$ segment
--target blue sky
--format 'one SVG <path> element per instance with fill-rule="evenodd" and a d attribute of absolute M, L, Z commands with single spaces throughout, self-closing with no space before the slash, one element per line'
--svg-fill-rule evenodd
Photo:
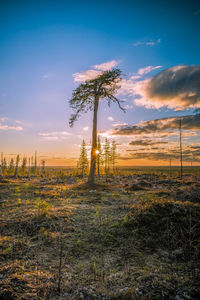
<path fill-rule="evenodd" d="M 8 1 L 0 1 L 0 95 L 1 107 L 0 111 L 1 125 L 0 129 L 1 150 L 6 154 L 18 153 L 30 155 L 36 150 L 42 155 L 51 158 L 59 157 L 68 166 L 78 154 L 82 138 L 90 142 L 91 128 L 91 114 L 83 115 L 73 129 L 69 129 L 68 122 L 71 113 L 68 104 L 72 91 L 77 85 L 72 74 L 79 72 L 83 72 L 105 62 L 116 61 L 117 67 L 121 68 L 126 80 L 133 76 L 137 76 L 139 69 L 143 69 L 149 66 L 161 66 L 151 72 L 143 74 L 144 79 L 155 75 L 160 71 L 176 66 L 185 65 L 200 65 L 200 3 L 196 1 L 74 1 L 35 1 Z M 174 109 L 165 106 L 149 109 L 145 105 L 139 106 L 134 103 L 134 96 L 129 94 L 121 96 L 129 107 L 126 115 L 113 105 L 109 109 L 102 102 L 99 113 L 99 130 L 106 131 L 111 130 L 113 124 L 110 117 L 117 123 L 136 124 L 143 121 L 175 116 L 190 114 L 192 110 L 178 112 Z"/>

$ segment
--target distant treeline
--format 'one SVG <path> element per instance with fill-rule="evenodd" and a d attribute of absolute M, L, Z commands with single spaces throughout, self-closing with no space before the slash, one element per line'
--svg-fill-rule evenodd
<path fill-rule="evenodd" d="M 1 158 L 0 175 L 3 176 L 12 176 L 16 177 L 21 176 L 31 176 L 44 175 L 46 170 L 45 165 L 45 160 L 41 160 L 39 166 L 38 163 L 37 152 L 35 152 L 35 155 L 31 157 L 27 158 L 26 156 L 20 157 L 20 154 L 16 155 L 15 159 L 11 158 L 10 162 L 8 163 L 5 156 L 4 157 L 3 152 L 1 152 Z"/>

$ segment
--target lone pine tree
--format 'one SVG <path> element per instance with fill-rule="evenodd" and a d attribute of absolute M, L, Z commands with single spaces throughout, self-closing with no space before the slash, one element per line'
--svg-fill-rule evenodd
<path fill-rule="evenodd" d="M 89 111 L 93 111 L 93 122 L 92 139 L 91 158 L 90 169 L 88 179 L 88 184 L 94 184 L 95 181 L 97 148 L 97 116 L 99 104 L 99 101 L 105 98 L 108 102 L 109 107 L 112 101 L 118 104 L 119 108 L 125 111 L 121 106 L 120 101 L 115 97 L 116 91 L 120 88 L 121 74 L 121 70 L 117 69 L 113 69 L 105 72 L 93 79 L 86 81 L 78 86 L 74 91 L 70 100 L 70 106 L 76 113 L 72 114 L 70 119 L 69 124 L 72 127 L 80 115 Z"/>

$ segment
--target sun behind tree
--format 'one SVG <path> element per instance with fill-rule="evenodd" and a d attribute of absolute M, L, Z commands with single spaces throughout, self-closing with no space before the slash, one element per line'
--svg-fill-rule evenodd
<path fill-rule="evenodd" d="M 70 119 L 69 124 L 72 127 L 77 120 L 81 113 L 85 113 L 89 111 L 93 111 L 93 121 L 92 140 L 91 159 L 90 170 L 88 178 L 88 184 L 95 184 L 96 163 L 97 137 L 97 117 L 99 102 L 100 100 L 105 98 L 108 102 L 109 107 L 112 102 L 116 102 L 121 110 L 126 111 L 122 106 L 121 108 L 120 100 L 117 99 L 115 95 L 117 91 L 120 87 L 121 77 L 121 69 L 113 69 L 105 72 L 93 79 L 87 81 L 79 85 L 73 92 L 72 97 L 70 100 L 70 106 L 76 113 L 72 114 Z"/>

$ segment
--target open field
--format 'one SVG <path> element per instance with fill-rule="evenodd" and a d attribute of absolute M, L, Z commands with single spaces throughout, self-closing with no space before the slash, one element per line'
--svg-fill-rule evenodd
<path fill-rule="evenodd" d="M 10 177 L 2 178 L 0 182 L 0 231 L 1 235 L 0 240 L 1 253 L 0 264 L 0 299 L 177 299 L 199 299 L 200 295 L 199 281 L 200 277 L 200 194 L 199 167 L 185 167 L 183 180 L 177 177 L 179 169 L 174 167 L 170 178 L 168 168 L 141 168 L 120 168 L 119 173 L 114 176 L 103 177 L 98 180 L 98 184 L 93 188 L 88 187 L 80 176 L 76 176 L 75 169 L 61 169 L 48 167 L 44 176 L 20 177 L 16 178 Z"/>
<path fill-rule="evenodd" d="M 161 176 L 165 176 L 169 177 L 176 178 L 180 176 L 180 167 L 178 166 L 172 166 L 170 172 L 170 167 L 168 166 L 162 166 L 164 167 L 158 166 L 133 166 L 135 167 L 127 166 L 118 166 L 116 170 L 116 175 L 124 176 L 131 175 L 142 175 L 146 173 L 149 174 Z M 56 177 L 62 177 L 63 174 L 67 176 L 72 177 L 74 176 L 77 177 L 77 169 L 74 167 L 52 167 L 48 166 L 50 167 L 46 167 L 46 173 L 45 177 L 51 177 L 49 178 Z M 183 169 L 183 174 L 185 178 L 191 176 L 193 176 L 200 177 L 200 166 L 184 166 Z"/>

